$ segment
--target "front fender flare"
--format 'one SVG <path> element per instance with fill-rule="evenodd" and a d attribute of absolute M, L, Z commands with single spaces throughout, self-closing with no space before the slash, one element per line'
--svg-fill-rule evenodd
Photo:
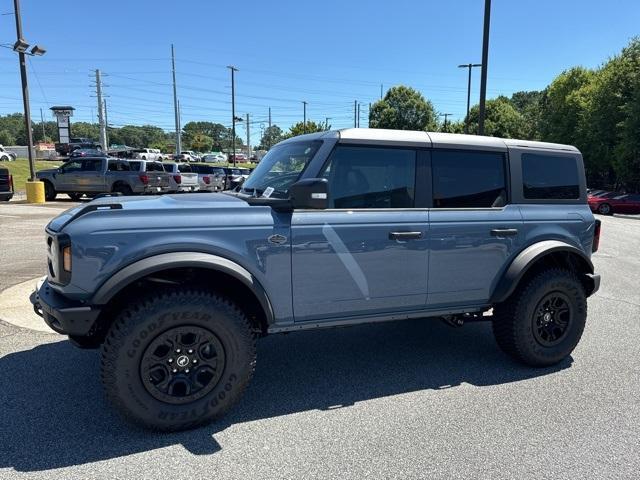
<path fill-rule="evenodd" d="M 513 292 L 522 278 L 527 272 L 537 261 L 545 256 L 555 252 L 566 252 L 577 255 L 581 260 L 582 266 L 586 274 L 594 274 L 594 267 L 592 261 L 583 251 L 576 247 L 565 242 L 557 240 L 546 240 L 532 244 L 517 255 L 504 273 L 494 289 L 490 302 L 493 304 L 502 302 L 508 298 Z"/>
<path fill-rule="evenodd" d="M 240 265 L 226 258 L 202 252 L 174 252 L 155 255 L 142 259 L 123 268 L 108 279 L 98 290 L 92 298 L 91 303 L 98 305 L 105 305 L 123 288 L 137 280 L 153 273 L 168 269 L 185 267 L 204 268 L 221 272 L 232 276 L 244 284 L 255 294 L 265 313 L 267 324 L 274 323 L 274 314 L 271 304 L 264 288 L 250 272 Z"/>

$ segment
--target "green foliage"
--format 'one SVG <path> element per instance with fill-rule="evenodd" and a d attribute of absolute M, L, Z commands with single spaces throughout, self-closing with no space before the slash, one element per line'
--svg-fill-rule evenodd
<path fill-rule="evenodd" d="M 0 130 L 0 145 L 8 146 L 9 145 L 15 145 L 16 140 L 14 136 L 7 130 Z"/>
<path fill-rule="evenodd" d="M 262 150 L 267 150 L 274 145 L 283 139 L 284 135 L 281 128 L 276 125 L 272 125 L 271 127 L 267 127 L 264 131 L 257 149 Z"/>
<path fill-rule="evenodd" d="M 291 126 L 289 131 L 284 136 L 284 138 L 288 138 L 304 134 L 319 132 L 327 130 L 325 123 L 321 122 L 317 123 L 313 121 L 308 120 L 305 125 L 302 121 L 295 124 Z"/>
<path fill-rule="evenodd" d="M 422 94 L 410 87 L 402 86 L 397 86 L 389 89 L 383 99 L 374 103 L 371 108 L 369 118 L 369 124 L 371 128 L 385 128 L 392 129 L 433 131 L 437 129 L 437 116 L 433 104 L 424 98 Z"/>
<path fill-rule="evenodd" d="M 525 121 L 523 115 L 519 113 L 507 97 L 501 96 L 486 102 L 485 117 L 485 135 L 506 138 L 523 138 L 525 135 Z M 469 132 L 477 132 L 478 128 L 479 110 L 479 106 L 472 107 L 469 114 L 470 124 Z"/>
<path fill-rule="evenodd" d="M 100 134 L 98 124 L 94 124 L 86 122 L 75 122 L 71 121 L 71 137 L 77 137 L 88 138 L 94 141 L 99 141 Z"/>
<path fill-rule="evenodd" d="M 519 113 L 523 116 L 524 124 L 523 138 L 540 140 L 540 136 L 541 112 L 542 114 L 541 104 L 544 94 L 542 91 L 520 91 L 515 93 L 510 97 L 510 102 Z"/>
<path fill-rule="evenodd" d="M 183 126 L 183 142 L 191 149 L 199 151 L 206 151 L 210 150 L 219 151 L 230 151 L 232 144 L 232 130 L 219 123 L 208 122 L 204 121 L 189 122 Z M 242 138 L 236 135 L 236 147 L 243 145 Z"/>

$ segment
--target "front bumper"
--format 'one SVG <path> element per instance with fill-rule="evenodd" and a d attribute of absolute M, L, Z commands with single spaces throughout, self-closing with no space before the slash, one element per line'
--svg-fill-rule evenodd
<path fill-rule="evenodd" d="M 46 277 L 44 277 L 38 281 L 35 291 L 31 294 L 30 299 L 36 313 L 43 318 L 46 324 L 53 330 L 61 334 L 77 336 L 85 336 L 90 332 L 101 310 L 93 306 L 88 306 L 76 301 L 70 300 L 63 295 L 55 291 L 50 285 Z"/>

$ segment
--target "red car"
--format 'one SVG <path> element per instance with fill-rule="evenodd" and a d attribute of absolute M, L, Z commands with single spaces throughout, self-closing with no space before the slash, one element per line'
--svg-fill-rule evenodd
<path fill-rule="evenodd" d="M 614 213 L 640 214 L 640 194 L 627 194 L 625 195 L 620 195 L 612 198 L 594 197 L 588 197 L 588 203 L 591 210 L 595 213 L 606 215 L 610 215 Z"/>

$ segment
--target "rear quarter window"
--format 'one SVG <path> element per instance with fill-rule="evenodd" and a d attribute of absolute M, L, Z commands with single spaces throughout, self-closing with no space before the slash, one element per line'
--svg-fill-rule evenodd
<path fill-rule="evenodd" d="M 578 168 L 576 158 L 572 156 L 550 155 L 542 154 L 524 153 L 522 157 L 523 194 L 525 199 L 535 199 L 539 200 L 556 199 L 562 200 L 571 199 L 578 199 L 580 195 Z"/>

